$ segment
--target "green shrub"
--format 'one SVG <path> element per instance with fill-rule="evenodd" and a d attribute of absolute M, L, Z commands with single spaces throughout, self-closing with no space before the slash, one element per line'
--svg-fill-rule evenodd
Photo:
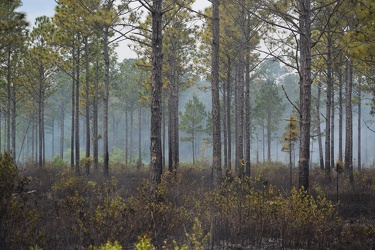
<path fill-rule="evenodd" d="M 60 156 L 61 155 L 56 155 L 58 156 L 54 157 L 52 164 L 52 165 L 54 168 L 63 169 L 67 167 L 67 162 L 64 161 Z"/>
<path fill-rule="evenodd" d="M 133 249 L 138 250 L 153 250 L 156 248 L 152 245 L 151 241 L 151 237 L 147 234 L 143 235 L 138 237 L 138 241 L 134 244 L 135 248 Z"/>
<path fill-rule="evenodd" d="M 122 250 L 122 246 L 117 242 L 119 241 L 115 241 L 114 243 L 108 241 L 107 243 L 103 244 L 98 248 L 92 247 L 92 246 L 88 249 L 91 250 Z"/>

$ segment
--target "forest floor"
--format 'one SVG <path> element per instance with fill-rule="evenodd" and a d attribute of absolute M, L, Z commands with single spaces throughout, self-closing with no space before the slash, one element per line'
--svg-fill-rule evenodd
<path fill-rule="evenodd" d="M 77 176 L 67 167 L 56 166 L 50 162 L 44 170 L 30 165 L 14 174 L 3 163 L 0 186 L 0 249 L 104 249 L 103 244 L 118 245 L 125 249 L 150 249 L 138 247 L 149 244 L 158 249 L 214 249 L 251 249 L 373 249 L 375 242 L 375 169 L 367 169 L 355 173 L 355 183 L 351 186 L 345 173 L 339 174 L 339 181 L 337 186 L 337 176 L 334 171 L 329 179 L 321 169 L 311 169 L 309 192 L 289 188 L 289 170 L 284 164 L 271 162 L 252 166 L 251 178 L 239 178 L 228 174 L 223 180 L 221 190 L 212 190 L 211 170 L 208 164 L 200 163 L 195 165 L 181 164 L 177 172 L 164 174 L 156 196 L 150 196 L 148 183 L 149 171 L 146 166 L 141 169 L 120 164 L 112 164 L 110 177 L 105 177 L 98 171 L 93 170 L 90 175 Z M 292 186 L 297 186 L 297 169 L 293 169 Z"/>

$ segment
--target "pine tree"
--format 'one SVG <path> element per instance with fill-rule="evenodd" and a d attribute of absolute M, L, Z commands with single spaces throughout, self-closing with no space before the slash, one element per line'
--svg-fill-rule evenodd
<path fill-rule="evenodd" d="M 205 117 L 207 116 L 205 104 L 199 101 L 198 97 L 194 94 L 192 100 L 189 100 L 185 106 L 185 112 L 183 113 L 180 112 L 181 121 L 180 125 L 180 129 L 186 133 L 187 137 L 180 138 L 182 142 L 191 142 L 192 146 L 193 164 L 195 164 L 196 144 L 197 138 L 199 134 L 204 132 L 205 130 L 203 125 L 205 121 Z"/>

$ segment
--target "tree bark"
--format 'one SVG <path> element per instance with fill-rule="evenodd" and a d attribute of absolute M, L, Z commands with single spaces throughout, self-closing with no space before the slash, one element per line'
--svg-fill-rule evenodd
<path fill-rule="evenodd" d="M 212 72 L 211 76 L 212 92 L 212 113 L 213 135 L 213 161 L 212 165 L 213 181 L 214 188 L 218 189 L 220 186 L 222 176 L 221 159 L 221 140 L 220 111 L 219 88 L 219 41 L 220 31 L 219 24 L 220 26 L 219 7 L 219 0 L 212 0 L 212 9 L 213 13 L 212 18 L 212 32 L 213 36 L 212 47 L 212 66 L 211 68 Z"/>
<path fill-rule="evenodd" d="M 125 110 L 125 162 L 127 166 L 129 162 L 129 128 L 128 107 L 126 107 Z"/>
<path fill-rule="evenodd" d="M 358 142 L 358 171 L 360 171 L 362 170 L 361 161 L 361 116 L 362 110 L 361 112 L 362 92 L 361 79 L 359 79 L 358 84 L 358 136 L 357 134 Z"/>
<path fill-rule="evenodd" d="M 52 115 L 51 128 L 52 126 L 51 130 L 51 134 L 52 140 L 51 144 L 52 144 L 51 146 L 52 150 L 51 154 L 52 158 L 53 159 L 55 155 L 55 130 L 54 132 L 55 128 L 55 119 Z"/>
<path fill-rule="evenodd" d="M 271 160 L 271 142 L 272 136 L 271 132 L 272 134 L 271 123 L 272 117 L 271 117 L 272 115 L 270 111 L 267 116 L 267 161 L 270 162 Z"/>
<path fill-rule="evenodd" d="M 133 152 L 134 154 L 133 148 L 135 148 L 133 143 L 134 125 L 134 106 L 132 106 L 130 112 L 130 135 L 129 133 L 130 138 L 129 143 L 130 141 L 129 154 L 130 163 L 133 164 Z"/>
<path fill-rule="evenodd" d="M 75 50 L 75 46 L 73 43 L 72 56 L 73 69 L 72 72 L 72 105 L 71 110 L 72 114 L 71 119 L 71 150 L 70 148 L 71 154 L 71 169 L 74 170 L 74 166 L 75 164 L 74 159 L 75 159 L 74 155 L 75 137 L 75 93 L 75 86 L 76 82 L 75 78 L 76 78 L 75 70 L 75 66 L 74 66 L 76 62 L 75 55 L 76 57 Z"/>
<path fill-rule="evenodd" d="M 13 83 L 12 85 L 11 92 L 12 90 L 11 99 L 11 132 L 12 150 L 12 154 L 11 154 L 14 160 L 15 164 L 17 164 L 16 151 L 16 132 L 17 134 L 16 125 L 17 112 L 16 99 L 16 87 Z"/>
<path fill-rule="evenodd" d="M 61 159 L 63 160 L 64 154 L 64 127 L 65 111 L 63 105 L 61 106 L 60 115 L 60 130 L 59 153 Z"/>
<path fill-rule="evenodd" d="M 109 73 L 110 63 L 108 43 L 109 43 L 109 28 L 107 25 L 104 29 L 103 36 L 103 44 L 104 64 L 105 62 L 104 71 L 104 85 L 103 108 L 103 159 L 103 172 L 105 176 L 109 176 L 109 160 L 108 137 L 108 116 L 109 94 Z"/>
<path fill-rule="evenodd" d="M 299 72 L 300 76 L 300 133 L 299 166 L 299 188 L 304 187 L 305 191 L 309 189 L 309 168 L 310 146 L 311 113 L 311 0 L 299 0 L 298 7 L 299 14 L 300 44 Z"/>
<path fill-rule="evenodd" d="M 75 134 L 75 171 L 78 176 L 80 173 L 80 145 L 79 124 L 79 120 L 80 94 L 80 90 L 79 92 L 80 84 L 80 68 L 79 64 L 80 58 L 80 51 L 78 48 L 76 59 L 75 68 L 76 72 L 75 87 L 75 129 L 74 127 Z"/>
<path fill-rule="evenodd" d="M 318 139 L 319 157 L 319 161 L 320 169 L 323 170 L 324 170 L 324 159 L 323 155 L 322 138 L 321 126 L 320 113 L 320 109 L 321 95 L 321 91 L 322 85 L 319 81 L 318 85 L 317 104 L 317 123 Z"/>
<path fill-rule="evenodd" d="M 348 60 L 346 65 L 348 73 L 347 72 L 348 77 L 346 83 L 346 122 L 345 145 L 345 167 L 347 171 L 349 177 L 349 181 L 352 186 L 354 184 L 353 171 L 353 141 L 352 114 L 352 104 L 351 100 L 352 96 L 353 71 L 351 62 Z"/>
<path fill-rule="evenodd" d="M 251 140 L 251 119 L 250 121 L 251 113 L 250 115 L 251 110 L 250 105 L 250 51 L 247 51 L 246 56 L 246 68 L 245 73 L 246 71 L 245 80 L 245 124 L 244 122 L 245 128 L 245 172 L 246 176 L 250 176 L 251 172 L 250 160 Z"/>
<path fill-rule="evenodd" d="M 331 179 L 331 145 L 331 119 L 332 91 L 333 83 L 332 78 L 331 45 L 330 47 L 331 42 L 330 41 L 331 39 L 329 34 L 328 33 L 327 40 L 328 38 L 327 53 L 327 58 L 326 62 L 327 72 L 327 82 L 326 103 L 326 120 L 325 124 L 326 126 L 325 133 L 326 137 L 325 144 L 325 168 L 326 174 L 329 180 Z"/>
<path fill-rule="evenodd" d="M 339 134 L 338 159 L 341 163 L 343 160 L 343 118 L 343 75 L 341 70 L 339 70 Z M 342 55 L 340 58 L 340 62 L 342 62 Z"/>
<path fill-rule="evenodd" d="M 241 41 L 240 51 L 239 55 L 238 74 L 237 96 L 237 109 L 238 129 L 237 127 L 238 139 L 236 149 L 238 153 L 238 157 L 237 161 L 239 161 L 238 168 L 238 173 L 237 173 L 241 178 L 244 174 L 244 136 L 244 81 L 244 63 L 245 63 L 244 59 L 243 46 L 243 42 Z"/>
<path fill-rule="evenodd" d="M 11 149 L 11 94 L 12 96 L 11 87 L 11 65 L 10 67 L 11 61 L 11 52 L 10 47 L 8 47 L 7 60 L 7 97 L 8 95 L 7 102 L 6 122 L 6 147 L 6 151 L 10 153 Z"/>
<path fill-rule="evenodd" d="M 38 145 L 39 148 L 38 153 L 38 159 L 39 167 L 44 167 L 44 159 L 43 155 L 44 151 L 44 141 L 43 143 L 44 135 L 44 85 L 44 76 L 43 74 L 44 70 L 43 66 L 40 66 L 39 71 L 39 89 L 38 116 L 38 129 L 39 127 L 38 134 L 38 140 L 39 138 Z"/>
<path fill-rule="evenodd" d="M 176 62 L 174 53 L 173 51 L 169 61 L 170 68 L 169 85 L 168 109 L 168 156 L 169 160 L 168 164 L 170 173 L 177 167 L 179 159 L 178 144 L 179 139 L 178 136 L 178 80 L 178 76 L 176 66 Z"/>
<path fill-rule="evenodd" d="M 96 59 L 95 78 L 95 92 L 93 100 L 93 158 L 94 170 L 98 172 L 99 167 L 98 158 L 99 154 L 98 143 L 99 138 L 98 127 L 98 107 L 99 77 L 99 63 L 98 59 Z"/>
<path fill-rule="evenodd" d="M 142 124 L 142 107 L 143 106 L 139 105 L 138 118 L 138 161 L 140 165 L 142 161 Z"/>
<path fill-rule="evenodd" d="M 335 154 L 334 150 L 335 144 L 335 105 L 334 98 L 335 94 L 334 92 L 334 88 L 332 88 L 332 92 L 331 97 L 332 98 L 331 103 L 331 144 L 330 142 L 331 150 L 330 154 L 331 158 L 331 164 L 330 162 L 331 169 L 334 168 L 335 164 L 335 160 L 334 156 Z"/>
<path fill-rule="evenodd" d="M 162 65 L 163 61 L 162 46 L 162 6 L 162 0 L 153 0 L 152 11 L 152 78 L 151 85 L 152 83 L 151 106 L 151 133 L 150 156 L 150 188 L 151 194 L 155 193 L 158 185 L 161 181 L 162 170 L 161 127 L 162 109 L 161 111 L 162 93 Z"/>
<path fill-rule="evenodd" d="M 223 125 L 222 123 L 223 129 L 223 147 L 224 156 L 223 154 L 224 165 L 224 169 L 227 170 L 228 168 L 228 140 L 227 121 L 227 115 L 224 113 L 223 120 L 222 118 Z M 223 94 L 222 92 L 223 100 L 223 109 L 224 111 L 225 112 L 227 105 L 227 89 L 225 85 L 223 87 Z"/>
<path fill-rule="evenodd" d="M 226 92 L 227 93 L 226 98 L 226 111 L 225 113 L 227 126 L 226 124 L 228 138 L 227 139 L 227 158 L 228 156 L 227 165 L 227 169 L 231 170 L 232 154 L 232 142 L 231 123 L 231 71 L 232 65 L 230 57 L 228 57 L 228 71 L 227 75 Z"/>
<path fill-rule="evenodd" d="M 90 112 L 89 91 L 90 78 L 89 67 L 89 49 L 88 38 L 87 36 L 83 39 L 85 39 L 85 100 L 85 107 L 86 129 L 86 150 L 85 155 L 86 159 L 85 163 L 86 175 L 89 175 L 90 171 L 90 163 L 88 160 L 89 156 L 90 158 L 91 144 L 90 121 Z"/>

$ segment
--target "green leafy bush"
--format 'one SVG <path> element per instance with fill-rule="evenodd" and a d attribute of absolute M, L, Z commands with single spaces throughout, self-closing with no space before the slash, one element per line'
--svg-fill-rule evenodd
<path fill-rule="evenodd" d="M 56 168 L 63 169 L 67 167 L 67 162 L 64 161 L 60 156 L 61 155 L 56 155 L 58 156 L 54 157 L 52 164 L 53 167 Z"/>

